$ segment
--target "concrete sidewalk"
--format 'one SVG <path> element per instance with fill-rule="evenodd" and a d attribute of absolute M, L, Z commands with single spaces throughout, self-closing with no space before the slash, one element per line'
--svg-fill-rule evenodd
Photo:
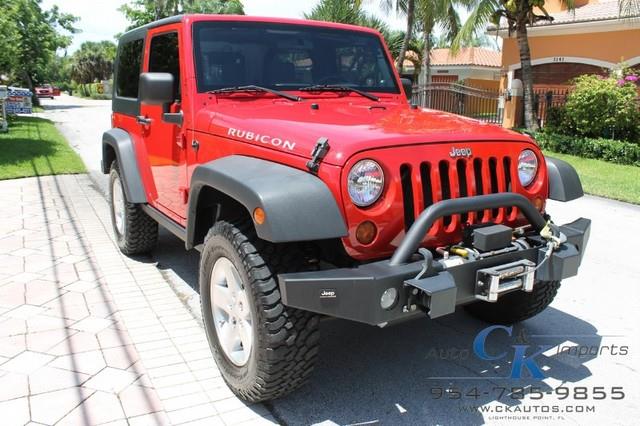
<path fill-rule="evenodd" d="M 107 203 L 85 175 L 20 179 L 0 182 L 0 298 L 0 411 L 3 425 L 43 424 L 52 425 L 105 424 L 124 425 L 189 424 L 225 425 L 240 424 L 273 424 L 274 420 L 263 405 L 247 406 L 228 390 L 212 359 L 203 330 L 166 282 L 154 263 L 147 258 L 131 259 L 121 255 L 113 241 Z"/>

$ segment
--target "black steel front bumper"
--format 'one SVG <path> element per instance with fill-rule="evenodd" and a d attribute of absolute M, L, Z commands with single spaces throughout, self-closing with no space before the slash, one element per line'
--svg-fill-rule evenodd
<path fill-rule="evenodd" d="M 535 247 L 497 255 L 469 262 L 431 273 L 416 282 L 415 278 L 423 268 L 424 261 L 415 259 L 415 254 L 423 237 L 436 220 L 444 216 L 500 207 L 518 207 L 538 233 L 546 226 L 546 220 L 524 196 L 513 193 L 502 193 L 446 200 L 432 205 L 417 218 L 391 259 L 365 264 L 358 267 L 286 274 L 279 275 L 280 292 L 285 305 L 326 315 L 376 325 L 381 325 L 406 319 L 425 311 L 433 318 L 452 313 L 456 306 L 477 301 L 476 273 L 480 270 L 527 259 L 538 266 L 544 257 L 546 246 Z M 551 281 L 560 280 L 576 275 L 589 237 L 591 223 L 589 219 L 582 218 L 559 227 L 567 240 L 534 272 L 537 281 Z M 396 304 L 386 310 L 380 305 L 383 293 L 393 287 L 398 295 Z M 421 309 L 415 309 L 414 300 Z"/>

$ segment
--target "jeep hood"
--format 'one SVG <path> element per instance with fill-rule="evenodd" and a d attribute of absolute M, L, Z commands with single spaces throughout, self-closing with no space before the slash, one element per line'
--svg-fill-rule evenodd
<path fill-rule="evenodd" d="M 196 129 L 207 129 L 214 135 L 263 146 L 309 158 L 318 138 L 328 137 L 330 149 L 323 161 L 340 167 L 353 155 L 364 150 L 412 144 L 488 141 L 532 141 L 529 137 L 500 127 L 464 117 L 439 111 L 424 109 L 413 109 L 407 104 L 336 100 L 308 100 L 296 103 L 284 100 L 230 102 L 226 100 L 217 104 L 215 108 L 204 108 L 196 114 Z M 311 108 L 314 103 L 318 105 L 317 109 Z"/>

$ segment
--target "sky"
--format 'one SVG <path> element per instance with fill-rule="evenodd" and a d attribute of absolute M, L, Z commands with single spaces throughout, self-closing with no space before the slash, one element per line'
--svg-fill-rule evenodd
<path fill-rule="evenodd" d="M 72 45 L 68 48 L 67 53 L 71 54 L 85 41 L 114 40 L 114 35 L 123 31 L 128 24 L 123 14 L 117 10 L 127 0 L 43 0 L 42 4 L 43 8 L 48 9 L 57 4 L 61 11 L 73 14 L 81 18 L 75 25 L 82 31 L 75 35 Z M 320 0 L 242 0 L 246 15 L 297 18 L 302 18 L 304 12 L 309 12 Z M 394 29 L 403 29 L 405 25 L 402 18 L 396 17 L 394 12 L 388 15 L 379 9 L 379 0 L 364 0 L 364 6 L 367 11 L 382 18 Z"/>

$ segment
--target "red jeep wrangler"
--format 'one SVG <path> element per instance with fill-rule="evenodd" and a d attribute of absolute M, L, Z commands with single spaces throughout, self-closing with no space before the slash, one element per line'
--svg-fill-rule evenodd
<path fill-rule="evenodd" d="M 459 116 L 409 105 L 410 82 L 400 80 L 380 33 L 365 28 L 322 22 L 231 16 L 190 15 L 168 18 L 128 32 L 120 38 L 115 70 L 112 128 L 103 135 L 103 173 L 109 173 L 113 226 L 120 250 L 127 255 L 149 252 L 155 247 L 159 223 L 201 253 L 199 287 L 204 324 L 213 355 L 226 382 L 237 395 L 249 401 L 272 400 L 297 388 L 309 378 L 318 353 L 318 325 L 320 316 L 338 317 L 382 327 L 414 317 L 449 315 L 461 304 L 474 316 L 492 323 L 514 323 L 534 316 L 551 303 L 563 278 L 576 275 L 590 232 L 590 220 L 582 218 L 563 226 L 554 225 L 545 211 L 546 198 L 567 201 L 583 196 L 578 174 L 565 162 L 545 157 L 531 137 Z"/>

